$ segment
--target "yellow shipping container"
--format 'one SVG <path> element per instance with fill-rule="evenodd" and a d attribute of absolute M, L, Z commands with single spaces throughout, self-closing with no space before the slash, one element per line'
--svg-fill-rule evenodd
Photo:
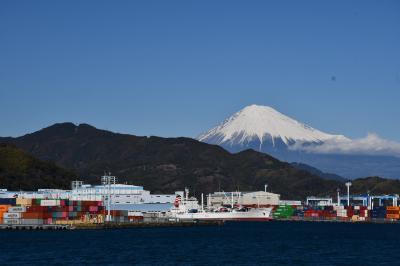
<path fill-rule="evenodd" d="M 17 198 L 16 201 L 16 203 L 17 205 L 28 206 L 32 205 L 32 199 L 21 198 Z"/>

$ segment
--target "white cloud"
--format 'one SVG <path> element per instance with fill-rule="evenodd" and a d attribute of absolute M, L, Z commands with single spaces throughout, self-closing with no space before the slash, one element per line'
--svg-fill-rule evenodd
<path fill-rule="evenodd" d="M 400 143 L 394 141 L 388 140 L 381 138 L 375 133 L 369 133 L 366 137 L 358 139 L 339 139 L 329 140 L 319 145 L 308 145 L 296 144 L 291 147 L 291 149 L 296 150 L 302 150 L 308 152 L 314 153 L 333 154 L 351 154 L 374 155 L 385 155 L 400 156 Z"/>

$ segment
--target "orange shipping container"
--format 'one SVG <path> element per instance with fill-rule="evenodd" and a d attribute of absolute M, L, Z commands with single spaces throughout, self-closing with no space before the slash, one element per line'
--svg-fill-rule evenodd
<path fill-rule="evenodd" d="M 400 219 L 400 215 L 398 214 L 388 214 L 387 213 L 386 218 L 391 219 Z"/>
<path fill-rule="evenodd" d="M 0 212 L 7 212 L 9 207 L 12 205 L 0 205 Z"/>
<path fill-rule="evenodd" d="M 399 211 L 400 209 L 400 207 L 396 206 L 388 206 L 385 208 L 389 211 Z"/>
<path fill-rule="evenodd" d="M 22 213 L 22 218 L 25 219 L 43 219 L 44 216 L 43 213 L 39 212 L 24 212 L 26 213 Z"/>

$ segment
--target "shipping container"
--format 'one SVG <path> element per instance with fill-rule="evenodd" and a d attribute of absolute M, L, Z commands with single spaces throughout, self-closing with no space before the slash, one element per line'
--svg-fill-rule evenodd
<path fill-rule="evenodd" d="M 44 219 L 44 213 L 40 212 L 24 212 L 26 213 L 22 213 L 22 218 L 25 219 Z"/>
<path fill-rule="evenodd" d="M 21 224 L 28 225 L 40 225 L 44 224 L 43 219 L 21 219 Z"/>
<path fill-rule="evenodd" d="M 59 206 L 60 202 L 60 200 L 41 200 L 40 202 L 40 206 Z"/>
<path fill-rule="evenodd" d="M 32 205 L 32 199 L 18 198 L 16 200 L 16 205 L 18 205 L 27 206 Z"/>
<path fill-rule="evenodd" d="M 16 204 L 16 198 L 0 198 L 0 205 L 10 205 L 15 206 Z"/>
<path fill-rule="evenodd" d="M 8 212 L 12 213 L 13 212 L 24 212 L 26 211 L 26 207 L 24 206 L 12 206 L 14 207 L 10 207 L 8 210 Z"/>
<path fill-rule="evenodd" d="M 128 211 L 128 216 L 131 217 L 143 217 L 143 213 L 138 211 Z"/>
<path fill-rule="evenodd" d="M 21 224 L 21 219 L 3 219 L 3 224 L 7 224 L 14 225 Z"/>
<path fill-rule="evenodd" d="M 11 205 L 10 205 L 0 205 L 0 212 L 7 212 L 10 206 L 11 208 Z"/>
<path fill-rule="evenodd" d="M 388 214 L 387 213 L 386 218 L 391 219 L 400 219 L 400 214 Z"/>
<path fill-rule="evenodd" d="M 17 219 L 21 218 L 21 213 L 4 213 L 3 216 L 4 219 Z"/>

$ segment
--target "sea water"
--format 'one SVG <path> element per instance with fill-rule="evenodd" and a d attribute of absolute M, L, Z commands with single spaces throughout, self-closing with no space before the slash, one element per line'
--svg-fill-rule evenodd
<path fill-rule="evenodd" d="M 121 264 L 132 265 L 400 265 L 400 224 L 380 224 L 305 222 L 233 222 L 220 226 L 145 228 L 98 230 L 46 231 L 0 231 L 0 265 L 117 265 Z"/>

